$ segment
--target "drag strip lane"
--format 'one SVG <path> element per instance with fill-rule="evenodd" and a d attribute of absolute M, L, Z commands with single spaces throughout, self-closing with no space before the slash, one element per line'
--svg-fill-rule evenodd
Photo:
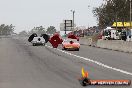
<path fill-rule="evenodd" d="M 125 71 L 121 69 L 119 69 L 115 67 L 109 66 L 100 62 L 87 58 L 73 54 L 59 49 L 55 49 L 57 50 L 68 55 L 72 56 L 83 59 L 84 60 L 94 63 L 98 65 L 106 68 L 109 69 L 123 73 L 128 75 L 132 76 L 132 73 L 127 71 Z M 45 47 L 48 47 L 52 49 L 54 49 L 50 46 L 45 45 L 47 46 Z"/>

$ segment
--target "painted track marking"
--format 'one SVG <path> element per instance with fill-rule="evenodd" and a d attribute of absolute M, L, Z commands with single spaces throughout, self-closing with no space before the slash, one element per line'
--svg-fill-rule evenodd
<path fill-rule="evenodd" d="M 60 49 L 51 47 L 52 46 L 44 45 L 47 47 L 53 49 L 55 49 L 59 51 L 68 55 L 72 56 L 83 59 L 84 60 L 88 61 L 103 67 L 116 71 L 129 75 L 131 75 L 132 77 L 132 73 L 127 71 L 124 71 L 124 70 L 113 67 L 107 65 L 97 61 L 87 58 L 73 54 L 65 51 L 61 50 Z"/>

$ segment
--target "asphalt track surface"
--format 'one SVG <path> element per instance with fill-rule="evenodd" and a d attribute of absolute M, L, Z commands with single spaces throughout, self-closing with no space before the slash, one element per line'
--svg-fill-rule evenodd
<path fill-rule="evenodd" d="M 78 81 L 78 77 L 79 79 L 81 75 L 81 68 L 84 67 L 87 71 L 88 69 L 90 79 L 128 79 L 132 80 L 132 54 L 108 50 L 97 48 L 81 45 L 80 51 L 62 51 L 60 45 L 58 49 L 54 49 L 50 47 L 52 45 L 48 44 L 46 45 L 48 46 L 32 46 L 32 44 L 28 42 L 27 43 L 27 38 L 14 37 L 12 38 L 1 38 L 0 41 L 0 88 L 83 88 Z M 88 86 L 84 88 L 132 88 L 132 86 Z"/>

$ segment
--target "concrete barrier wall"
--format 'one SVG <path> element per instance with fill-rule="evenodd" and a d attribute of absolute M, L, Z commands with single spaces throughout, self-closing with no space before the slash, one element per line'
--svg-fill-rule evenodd
<path fill-rule="evenodd" d="M 98 34 L 93 35 L 95 36 L 83 37 L 85 38 L 80 38 L 80 44 L 84 45 L 97 46 L 98 36 L 97 38 Z"/>
<path fill-rule="evenodd" d="M 119 51 L 128 52 L 132 52 L 132 42 L 125 41 L 119 40 L 98 40 L 97 45 L 97 47 L 110 49 Z"/>
<path fill-rule="evenodd" d="M 101 48 L 109 49 L 119 51 L 128 52 L 132 52 L 132 42 L 120 40 L 98 40 L 91 38 L 81 38 L 80 40 L 80 44 L 85 45 L 93 46 Z"/>
<path fill-rule="evenodd" d="M 85 45 L 91 45 L 92 41 L 91 42 L 91 38 L 86 38 L 88 39 L 83 38 L 82 37 L 79 41 L 80 44 Z"/>

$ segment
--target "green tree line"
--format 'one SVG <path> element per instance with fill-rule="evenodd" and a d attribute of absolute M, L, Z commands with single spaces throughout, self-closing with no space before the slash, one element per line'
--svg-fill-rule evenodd
<path fill-rule="evenodd" d="M 39 35 L 47 33 L 48 34 L 54 34 L 56 32 L 56 28 L 54 26 L 50 26 L 46 29 L 42 26 L 37 26 L 39 27 L 35 27 L 28 32 L 24 31 L 22 31 L 18 34 L 22 36 L 28 35 L 32 35 L 30 34 L 37 33 Z"/>
<path fill-rule="evenodd" d="M 100 6 L 94 9 L 93 12 L 94 16 L 97 18 L 99 27 L 102 28 L 107 27 L 105 26 L 110 26 L 114 23 L 112 22 L 120 22 L 118 21 L 123 22 L 129 22 L 130 20 L 130 0 L 104 0 L 104 3 Z"/>
<path fill-rule="evenodd" d="M 0 35 L 11 35 L 13 33 L 15 25 L 14 27 L 12 24 L 8 25 L 4 24 L 1 24 L 0 27 Z"/>

